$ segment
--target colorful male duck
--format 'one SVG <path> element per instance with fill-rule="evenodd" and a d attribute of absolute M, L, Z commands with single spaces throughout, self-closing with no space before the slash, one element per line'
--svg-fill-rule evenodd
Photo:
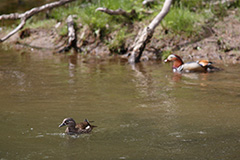
<path fill-rule="evenodd" d="M 70 135 L 77 134 L 90 133 L 94 127 L 97 127 L 92 125 L 91 125 L 87 119 L 83 120 L 85 121 L 80 123 L 81 124 L 76 124 L 76 122 L 72 119 L 74 118 L 65 118 L 61 124 L 60 123 L 59 127 L 67 126 L 66 130 L 65 131 L 66 133 Z"/>
<path fill-rule="evenodd" d="M 173 72 L 208 72 L 215 71 L 219 70 L 219 69 L 213 66 L 212 67 L 212 62 L 211 62 L 207 60 L 201 60 L 194 62 L 190 62 L 184 63 L 181 58 L 178 55 L 174 54 L 170 54 L 167 59 L 165 59 L 164 63 L 169 62 L 173 62 L 173 67 L 172 65 Z"/>

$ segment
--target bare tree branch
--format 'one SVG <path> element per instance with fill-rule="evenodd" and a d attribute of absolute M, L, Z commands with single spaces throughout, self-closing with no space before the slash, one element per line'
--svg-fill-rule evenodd
<path fill-rule="evenodd" d="M 5 37 L 0 39 L 0 42 L 2 42 L 8 39 L 9 38 L 21 29 L 22 29 L 28 19 L 33 16 L 33 15 L 46 10 L 52 9 L 52 8 L 60 6 L 65 4 L 68 3 L 75 1 L 76 0 L 62 0 L 58 1 L 43 5 L 43 6 L 32 8 L 32 9 L 25 12 L 21 14 L 17 13 L 5 14 L 0 16 L 0 20 L 6 20 L 13 19 L 11 20 L 21 19 L 21 23 L 12 31 L 6 36 Z"/>
<path fill-rule="evenodd" d="M 17 32 L 21 29 L 22 29 L 26 22 L 26 20 L 24 17 L 21 21 L 21 23 L 13 30 L 7 35 L 4 37 L 0 39 L 0 42 L 2 42 L 6 40 Z"/>
<path fill-rule="evenodd" d="M 134 47 L 132 52 L 128 60 L 129 60 L 130 63 L 134 63 L 139 62 L 143 51 L 144 50 L 147 43 L 149 43 L 152 36 L 156 27 L 158 26 L 162 19 L 166 16 L 169 11 L 171 6 L 172 0 L 165 0 L 165 2 L 161 11 L 152 21 L 151 23 L 140 32 L 139 33 L 136 38 L 134 42 L 133 48 Z"/>
<path fill-rule="evenodd" d="M 158 26 L 162 19 L 166 16 L 169 11 L 171 6 L 172 0 L 165 0 L 164 6 L 163 7 L 161 11 L 153 20 L 149 25 L 150 26 L 148 26 L 151 31 L 154 32 L 155 28 Z"/>
<path fill-rule="evenodd" d="M 13 13 L 9 14 L 4 14 L 0 16 L 0 20 L 7 20 L 12 19 L 13 20 L 20 19 L 20 14 L 18 13 Z"/>
<path fill-rule="evenodd" d="M 128 18 L 131 18 L 136 15 L 136 11 L 134 10 L 130 11 L 132 12 L 127 12 L 121 9 L 113 10 L 106 8 L 100 7 L 96 9 L 96 11 L 100 11 L 110 15 L 121 15 Z"/>

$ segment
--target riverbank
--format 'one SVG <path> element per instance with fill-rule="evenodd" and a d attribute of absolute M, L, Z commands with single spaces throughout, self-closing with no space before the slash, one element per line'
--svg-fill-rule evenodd
<path fill-rule="evenodd" d="M 134 8 L 139 15 L 135 18 L 129 18 L 118 16 L 111 16 L 104 13 L 95 12 L 96 5 L 90 11 L 90 8 L 94 6 L 87 3 L 89 7 L 82 7 L 82 11 L 78 9 L 71 5 L 54 10 L 50 14 L 50 18 L 46 19 L 44 13 L 32 18 L 23 30 L 9 39 L 4 44 L 23 51 L 34 50 L 34 52 L 40 52 L 57 53 L 67 42 L 67 26 L 65 20 L 68 14 L 74 14 L 75 26 L 77 30 L 77 46 L 82 50 L 79 54 L 101 58 L 103 59 L 109 56 L 117 56 L 122 57 L 131 51 L 133 42 L 138 32 L 148 24 L 160 8 L 155 6 L 162 4 L 157 4 L 151 8 L 145 7 L 144 11 L 140 11 L 140 4 L 136 5 Z M 165 58 L 168 54 L 173 53 L 179 54 L 185 60 L 196 60 L 202 58 L 207 59 L 219 63 L 240 63 L 240 11 L 238 7 L 233 7 L 227 10 L 224 14 L 217 17 L 213 11 L 207 15 L 207 11 L 193 11 L 192 6 L 188 7 L 189 10 L 183 11 L 180 7 L 175 4 L 169 14 L 159 27 L 157 28 L 151 41 L 146 47 L 141 60 L 160 60 Z M 132 4 L 123 6 L 124 9 L 130 9 Z M 7 33 L 0 32 L 1 37 Z M 60 12 L 63 16 L 59 17 Z M 179 18 L 176 14 L 180 14 Z M 81 3 L 80 6 L 86 3 Z"/>

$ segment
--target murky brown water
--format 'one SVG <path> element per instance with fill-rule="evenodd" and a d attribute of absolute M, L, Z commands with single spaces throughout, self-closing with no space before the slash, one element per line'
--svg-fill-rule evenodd
<path fill-rule="evenodd" d="M 21 55 L 13 51 L 0 49 L 0 154 L 0 158 L 9 160 L 18 159 L 105 159 L 119 159 L 144 160 L 193 159 L 230 160 L 239 159 L 240 153 L 240 65 L 221 66 L 225 71 L 208 74 L 196 74 L 174 75 L 171 71 L 171 66 L 158 63 L 143 63 L 133 66 L 115 61 L 106 61 L 96 60 L 91 63 L 84 63 L 78 60 L 76 65 L 69 65 L 69 57 L 36 55 L 36 53 Z M 86 118 L 96 121 L 93 124 L 99 126 L 90 134 L 76 137 L 63 134 L 65 129 L 57 127 L 65 117 L 73 117 L 78 123 Z M 29 0 L 21 0 L 21 4 L 16 0 L 2 0 L 0 7 L 0 13 L 22 12 L 50 1 L 46 0 L 30 2 Z"/>
<path fill-rule="evenodd" d="M 0 10 L 0 14 L 6 14 L 10 13 L 17 12 L 21 13 L 34 7 L 37 7 L 47 3 L 49 3 L 57 0 L 1 0 Z"/>
<path fill-rule="evenodd" d="M 149 160 L 158 159 L 205 159 L 228 160 L 239 159 L 240 155 L 240 75 L 240 65 L 222 66 L 225 71 L 208 74 L 188 74 L 180 76 L 172 74 L 170 66 L 159 63 L 143 63 L 133 66 L 115 61 L 103 61 L 97 60 L 92 63 L 84 63 L 78 60 L 76 65 L 69 65 L 69 57 L 51 56 L 40 56 L 35 53 L 22 55 L 11 51 L 0 50 L 0 136 L 0 158 L 9 160 L 18 159 L 126 159 L 136 160 L 143 159 Z M 86 118 L 95 121 L 94 125 L 98 126 L 91 134 L 75 137 L 64 135 L 64 128 L 57 127 L 65 117 L 73 117 L 78 123 Z"/>

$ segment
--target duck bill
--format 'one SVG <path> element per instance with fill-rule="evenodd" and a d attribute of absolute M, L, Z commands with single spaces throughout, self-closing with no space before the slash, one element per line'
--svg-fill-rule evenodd
<path fill-rule="evenodd" d="M 65 126 L 67 124 L 63 123 L 59 125 L 59 128 Z"/>
<path fill-rule="evenodd" d="M 170 62 L 168 59 L 166 59 L 165 58 L 164 63 Z"/>

